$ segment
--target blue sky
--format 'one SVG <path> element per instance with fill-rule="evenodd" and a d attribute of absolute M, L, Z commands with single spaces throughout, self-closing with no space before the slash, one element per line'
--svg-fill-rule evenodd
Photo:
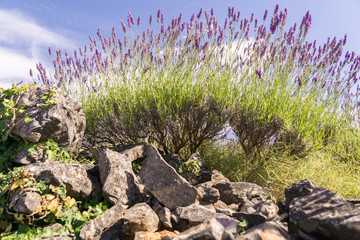
<path fill-rule="evenodd" d="M 260 19 L 267 8 L 272 13 L 276 3 L 280 3 L 280 9 L 288 8 L 288 24 L 291 25 L 295 22 L 301 23 L 302 17 L 309 9 L 312 15 L 312 25 L 307 39 L 312 40 L 317 39 L 318 43 L 326 42 L 328 36 L 342 38 L 345 34 L 349 35 L 345 50 L 352 50 L 360 54 L 360 0 L 251 0 L 183 0 L 179 1 L 165 0 L 149 0 L 145 1 L 135 0 L 128 1 L 118 0 L 63 0 L 59 1 L 51 0 L 0 0 L 0 87 L 5 88 L 10 87 L 14 83 L 22 81 L 26 82 L 31 81 L 29 74 L 29 68 L 36 69 L 36 63 L 40 62 L 50 70 L 52 69 L 51 60 L 47 54 L 49 45 L 53 50 L 62 49 L 71 52 L 75 49 L 88 43 L 88 35 L 95 37 L 99 27 L 104 36 L 108 36 L 113 26 L 119 33 L 121 28 L 120 21 L 126 19 L 129 11 L 134 17 L 141 16 L 143 22 L 147 21 L 150 14 L 156 15 L 158 9 L 162 9 L 167 24 L 172 17 L 183 13 L 185 19 L 189 19 L 193 12 L 197 13 L 201 7 L 209 11 L 213 6 L 217 19 L 221 21 L 227 16 L 227 9 L 229 5 L 234 6 L 236 10 L 240 10 L 243 17 L 249 17 L 253 11 L 256 17 Z"/>

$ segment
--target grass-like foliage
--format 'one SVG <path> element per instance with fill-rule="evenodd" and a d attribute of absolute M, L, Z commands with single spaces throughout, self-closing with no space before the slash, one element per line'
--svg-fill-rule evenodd
<path fill-rule="evenodd" d="M 352 90 L 358 79 L 360 57 L 353 52 L 342 53 L 347 38 L 329 40 L 322 45 L 315 42 L 306 42 L 306 36 L 311 24 L 311 15 L 307 12 L 300 25 L 295 24 L 285 32 L 287 9 L 280 11 L 278 4 L 271 17 L 270 28 L 266 28 L 268 11 L 259 21 L 252 13 L 251 18 L 241 18 L 240 12 L 229 6 L 228 15 L 222 25 L 216 20 L 213 8 L 210 12 L 200 10 L 199 14 L 193 14 L 189 21 L 183 21 L 182 14 L 173 18 L 170 25 L 165 26 L 163 13 L 159 10 L 156 17 L 150 16 L 148 30 L 142 30 L 141 18 L 134 19 L 129 12 L 127 23 L 122 22 L 122 37 L 118 38 L 114 28 L 109 38 L 103 37 L 99 30 L 97 40 L 90 37 L 90 44 L 78 50 L 71 56 L 66 52 L 56 51 L 56 58 L 53 62 L 55 70 L 54 78 L 49 78 L 44 67 L 38 64 L 38 80 L 47 85 L 55 84 L 81 100 L 87 119 L 89 133 L 113 144 L 124 144 L 146 139 L 161 146 L 165 152 L 195 151 L 203 141 L 211 139 L 219 134 L 228 120 L 246 152 L 257 152 L 267 143 L 285 139 L 284 135 L 292 135 L 292 142 L 304 144 L 302 151 L 318 149 L 349 125 L 357 102 L 358 92 Z M 156 20 L 158 32 L 153 29 Z"/>
<path fill-rule="evenodd" d="M 265 179 L 273 179 L 280 174 L 270 174 L 271 163 L 284 159 L 289 160 L 313 156 L 315 153 L 345 162 L 358 162 L 359 150 L 358 131 L 355 123 L 358 114 L 359 90 L 357 84 L 360 67 L 360 56 L 353 52 L 342 53 L 347 40 L 346 34 L 342 39 L 330 38 L 324 43 L 305 40 L 313 20 L 309 12 L 304 15 L 301 24 L 286 24 L 288 12 L 286 8 L 281 12 L 277 4 L 271 16 L 267 11 L 258 19 L 253 13 L 250 18 L 244 17 L 231 6 L 228 10 L 228 16 L 221 23 L 216 19 L 213 8 L 208 12 L 202 9 L 187 21 L 183 20 L 182 14 L 173 18 L 169 25 L 165 25 L 163 13 L 159 10 L 156 16 L 150 16 L 144 28 L 140 16 L 136 19 L 129 13 L 127 23 L 121 22 L 121 34 L 116 34 L 114 27 L 110 37 L 103 37 L 99 29 L 97 39 L 90 37 L 90 44 L 71 53 L 58 50 L 54 60 L 54 75 L 50 78 L 42 64 L 38 64 L 37 81 L 47 85 L 56 85 L 80 100 L 87 118 L 87 132 L 96 139 L 116 145 L 132 143 L 145 140 L 158 145 L 166 153 L 178 153 L 185 157 L 199 148 L 206 149 L 218 158 L 216 166 L 223 170 L 221 161 L 227 161 L 224 156 L 242 163 L 245 158 L 247 163 L 237 167 L 251 173 L 254 169 Z M 226 147 L 213 142 L 230 126 L 238 143 Z M 220 156 L 224 149 L 237 153 L 236 157 L 225 154 Z M 256 167 L 264 168 L 266 162 L 269 169 L 261 170 Z M 212 156 L 204 153 L 211 160 Z"/>

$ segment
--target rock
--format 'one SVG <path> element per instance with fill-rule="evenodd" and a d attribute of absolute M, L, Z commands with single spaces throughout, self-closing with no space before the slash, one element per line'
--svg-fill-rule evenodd
<path fill-rule="evenodd" d="M 132 162 L 138 159 L 144 158 L 146 154 L 146 144 L 144 143 L 137 143 L 139 144 L 135 144 L 119 147 L 114 149 L 114 151 L 118 152 L 126 156 L 130 162 Z"/>
<path fill-rule="evenodd" d="M 220 194 L 218 189 L 212 187 L 213 184 L 209 181 L 210 182 L 207 182 L 200 184 L 196 186 L 199 191 L 200 191 L 203 196 L 202 202 L 203 201 L 214 203 L 217 202 L 220 198 Z"/>
<path fill-rule="evenodd" d="M 212 173 L 211 177 L 211 181 L 213 185 L 220 183 L 225 183 L 230 182 L 221 172 L 217 170 L 213 170 Z"/>
<path fill-rule="evenodd" d="M 182 164 L 183 161 L 182 160 L 177 154 L 167 154 L 164 158 L 164 160 L 178 172 L 181 164 Z"/>
<path fill-rule="evenodd" d="M 103 196 L 112 204 L 121 203 L 127 205 L 131 205 L 139 201 L 141 196 L 139 188 L 139 184 L 133 171 L 131 163 L 127 157 L 123 154 L 107 149 L 105 149 L 100 151 L 98 162 L 99 166 L 101 183 L 102 183 L 102 188 Z"/>
<path fill-rule="evenodd" d="M 214 218 L 216 214 L 216 210 L 210 210 L 210 209 L 198 204 L 197 204 L 185 207 L 177 207 L 175 211 L 175 213 L 180 221 L 183 220 L 187 221 L 187 223 L 191 226 L 197 225 L 203 222 L 208 219 Z"/>
<path fill-rule="evenodd" d="M 39 148 L 37 149 L 33 149 L 35 150 L 31 153 L 27 150 L 21 150 L 17 153 L 15 157 L 11 158 L 11 162 L 23 165 L 26 165 L 37 162 L 43 162 L 47 160 L 46 156 L 44 154 L 44 150 L 43 148 Z"/>
<path fill-rule="evenodd" d="M 133 235 L 137 232 L 139 231 L 150 232 L 154 232 L 158 229 L 159 223 L 159 219 L 156 213 L 152 210 L 150 206 L 145 203 L 138 203 L 131 208 L 127 209 L 124 214 L 122 221 L 123 221 L 124 231 L 127 235 Z"/>
<path fill-rule="evenodd" d="M 8 202 L 9 204 L 9 209 L 17 213 L 24 213 L 29 215 L 36 212 L 37 207 L 41 205 L 42 201 L 42 197 L 41 196 L 37 191 L 38 190 L 34 189 L 26 188 L 26 189 L 12 193 L 10 194 Z"/>
<path fill-rule="evenodd" d="M 220 199 L 227 204 L 244 204 L 246 200 L 250 200 L 250 201 L 255 198 L 260 198 L 261 201 L 265 201 L 265 195 L 269 193 L 264 191 L 264 189 L 257 185 L 253 183 L 241 182 L 232 182 L 222 181 L 218 183 L 213 185 L 213 187 L 219 190 L 220 194 Z"/>
<path fill-rule="evenodd" d="M 312 181 L 305 179 L 307 180 L 299 180 L 297 181 L 289 187 L 285 189 L 285 196 L 286 200 L 285 207 L 288 211 L 289 208 L 289 205 L 292 200 L 298 197 L 306 196 L 312 193 L 312 192 L 316 187 L 316 186 Z"/>
<path fill-rule="evenodd" d="M 172 228 L 171 219 L 171 213 L 169 209 L 165 207 L 163 208 L 157 213 L 160 220 L 164 226 L 168 228 Z"/>
<path fill-rule="evenodd" d="M 64 163 L 56 161 L 49 161 L 47 162 L 39 163 L 35 163 L 25 166 L 24 169 L 26 171 L 31 171 L 34 178 L 38 181 L 42 180 L 46 182 L 47 185 L 51 184 L 55 186 L 64 186 L 66 189 L 68 195 L 78 200 L 84 200 L 101 194 L 93 191 L 95 187 L 89 178 L 85 169 L 81 165 L 75 164 Z"/>
<path fill-rule="evenodd" d="M 174 236 L 175 236 L 179 233 L 165 230 L 164 230 L 160 232 L 136 232 L 134 239 L 135 240 L 172 240 Z"/>
<path fill-rule="evenodd" d="M 56 237 L 46 238 L 42 238 L 40 239 L 42 240 L 72 240 L 73 238 L 74 237 L 64 236 L 58 236 Z M 41 240 L 39 239 L 37 239 L 37 240 Z"/>
<path fill-rule="evenodd" d="M 258 213 L 245 213 L 237 212 L 232 215 L 237 219 L 237 220 L 241 222 L 245 220 L 248 222 L 248 227 L 250 227 L 250 228 L 263 223 L 266 222 L 267 218 L 263 215 Z"/>
<path fill-rule="evenodd" d="M 287 229 L 281 222 L 277 222 L 271 221 L 256 226 L 249 229 L 239 235 L 236 239 L 237 240 L 289 240 L 291 239 L 288 233 L 287 234 Z"/>
<path fill-rule="evenodd" d="M 213 218 L 207 220 L 204 222 L 185 231 L 174 237 L 173 240 L 185 240 L 196 239 L 226 240 L 230 240 L 235 239 L 234 232 L 236 233 L 237 226 L 238 222 L 234 221 L 229 221 L 225 222 L 222 220 L 219 221 L 217 218 Z"/>
<path fill-rule="evenodd" d="M 201 198 L 200 193 L 183 178 L 176 173 L 175 169 L 165 162 L 165 161 L 154 146 L 147 146 L 146 151 L 146 157 L 143 162 L 142 166 L 139 172 L 139 175 L 143 183 L 149 192 L 163 204 L 170 209 L 174 209 L 178 206 L 187 206 L 193 203 L 198 199 Z M 181 197 L 179 197 L 179 193 L 181 193 Z"/>
<path fill-rule="evenodd" d="M 185 178 L 191 185 L 197 185 L 211 180 L 212 173 L 207 167 L 205 163 L 198 152 L 194 153 L 193 153 L 187 161 L 183 163 L 184 169 L 184 170 L 181 174 L 181 176 Z"/>
<path fill-rule="evenodd" d="M 315 186 L 310 180 L 297 182 L 289 188 L 292 192 L 295 188 L 305 189 L 306 194 L 302 194 L 303 196 L 293 198 L 290 202 L 289 207 L 289 234 L 298 233 L 302 232 L 308 235 L 317 237 L 319 239 L 339 239 L 354 240 L 360 238 L 360 207 L 348 202 L 343 198 L 337 195 L 329 190 Z"/>
<path fill-rule="evenodd" d="M 91 220 L 85 224 L 82 228 L 80 232 L 80 238 L 84 240 L 87 240 L 98 239 L 104 231 L 104 230 L 109 228 L 120 220 L 124 213 L 127 207 L 128 206 L 125 206 L 120 203 L 114 205 L 103 214 Z"/>
<path fill-rule="evenodd" d="M 60 147 L 69 148 L 71 156 L 77 156 L 81 147 L 83 137 L 86 126 L 85 114 L 83 112 L 81 108 L 81 104 L 72 97 L 68 95 L 64 95 L 60 89 L 46 86 L 31 86 L 29 90 L 17 99 L 16 107 L 24 106 L 24 112 L 16 116 L 15 122 L 10 133 L 20 136 L 21 138 L 34 143 L 44 142 L 52 138 Z M 24 120 L 25 116 L 31 118 L 31 122 L 25 122 Z M 50 100 L 55 104 L 48 104 Z"/>

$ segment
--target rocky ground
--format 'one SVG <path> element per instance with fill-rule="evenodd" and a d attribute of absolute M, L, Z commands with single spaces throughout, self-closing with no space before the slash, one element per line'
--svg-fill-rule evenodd
<path fill-rule="evenodd" d="M 68 196 L 79 201 L 90 199 L 95 197 L 107 200 L 111 206 L 105 213 L 87 222 L 82 228 L 78 237 L 82 239 L 171 239 L 175 240 L 196 239 L 236 240 L 249 239 L 304 239 L 308 240 L 325 239 L 338 239 L 355 240 L 360 239 L 360 201 L 342 198 L 329 190 L 315 186 L 310 180 L 299 180 L 285 190 L 286 202 L 274 202 L 270 190 L 252 183 L 240 182 L 231 182 L 218 171 L 208 169 L 198 153 L 194 153 L 185 163 L 176 155 L 171 154 L 163 156 L 156 147 L 142 143 L 133 145 L 113 149 L 94 147 L 88 151 L 88 155 L 95 159 L 96 164 L 83 165 L 58 161 L 50 161 L 44 150 L 38 149 L 32 152 L 21 151 L 12 159 L 13 163 L 24 165 L 24 169 L 36 182 L 41 180 L 49 185 L 65 187 Z M 57 102 L 47 109 L 37 110 L 42 102 L 41 96 L 45 96 L 51 89 L 33 86 L 25 95 L 18 99 L 18 104 L 28 103 L 24 113 L 19 115 L 11 127 L 13 133 L 31 142 L 42 142 L 52 138 L 60 147 L 70 147 L 72 156 L 76 157 L 80 150 L 85 128 L 85 117 L 80 106 L 75 100 L 56 91 L 51 97 Z M 23 187 L 5 191 L 7 201 L 6 210 L 9 215 L 22 214 L 29 216 L 35 215 L 44 202 L 43 197 L 36 189 Z M 57 224 L 48 226 L 56 233 L 51 239 L 73 239 L 74 235 L 56 236 Z M 30 115 L 32 120 L 29 124 L 20 119 Z"/>

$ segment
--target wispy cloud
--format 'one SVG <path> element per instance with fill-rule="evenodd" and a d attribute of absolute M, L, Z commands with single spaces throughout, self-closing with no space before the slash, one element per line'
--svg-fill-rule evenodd
<path fill-rule="evenodd" d="M 59 48 L 73 49 L 77 46 L 74 41 L 54 31 L 43 26 L 30 17 L 17 10 L 0 9 L 0 87 L 7 88 L 13 83 L 21 81 L 27 82 L 29 79 L 29 68 L 36 69 L 36 63 L 46 61 L 46 54 L 48 46 Z"/>

